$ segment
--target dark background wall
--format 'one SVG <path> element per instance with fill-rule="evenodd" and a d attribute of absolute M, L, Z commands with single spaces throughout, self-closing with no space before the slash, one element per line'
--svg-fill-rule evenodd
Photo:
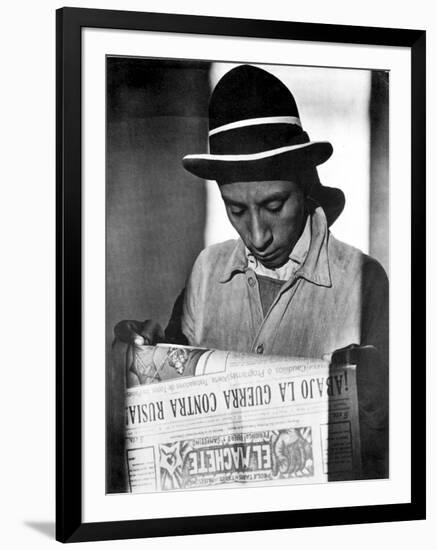
<path fill-rule="evenodd" d="M 181 160 L 184 155 L 205 150 L 208 129 L 207 110 L 209 95 L 209 63 L 108 57 L 107 64 L 106 247 L 106 332 L 107 370 L 107 491 L 125 490 L 123 450 L 124 376 L 123 366 L 114 361 L 111 352 L 114 324 L 123 319 L 154 319 L 165 326 L 175 299 L 182 289 L 196 256 L 204 246 L 205 208 L 205 191 L 203 182 L 194 178 L 183 169 Z"/>
<path fill-rule="evenodd" d="M 370 125 L 370 188 L 369 221 L 369 253 L 379 260 L 389 274 L 389 147 L 389 73 L 385 71 L 372 71 L 371 82 L 371 92 L 369 109 Z"/>
<path fill-rule="evenodd" d="M 186 154 L 204 150 L 207 137 L 207 106 L 209 95 L 208 72 L 210 64 L 176 61 L 108 58 L 107 67 L 108 91 L 107 124 L 107 326 L 109 339 L 114 324 L 123 318 L 140 320 L 151 317 L 163 323 L 167 321 L 174 299 L 183 287 L 185 278 L 197 254 L 203 247 L 203 236 L 205 221 L 205 190 L 201 180 L 197 181 L 182 168 L 181 159 Z"/>

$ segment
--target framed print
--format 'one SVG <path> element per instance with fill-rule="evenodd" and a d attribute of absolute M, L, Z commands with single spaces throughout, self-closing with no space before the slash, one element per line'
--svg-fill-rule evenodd
<path fill-rule="evenodd" d="M 425 518 L 425 182 L 425 31 L 373 28 L 68 8 L 57 11 L 57 539 L 66 542 L 418 519 Z"/>

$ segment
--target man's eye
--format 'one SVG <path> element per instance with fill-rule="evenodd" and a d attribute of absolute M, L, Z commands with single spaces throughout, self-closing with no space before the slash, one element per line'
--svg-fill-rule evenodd
<path fill-rule="evenodd" d="M 283 206 L 284 203 L 280 201 L 276 201 L 269 203 L 266 205 L 266 209 L 271 212 L 277 212 L 281 210 Z"/>
<path fill-rule="evenodd" d="M 231 214 L 237 216 L 241 216 L 244 212 L 244 208 L 241 208 L 233 206 L 229 208 L 231 209 L 230 210 Z"/>

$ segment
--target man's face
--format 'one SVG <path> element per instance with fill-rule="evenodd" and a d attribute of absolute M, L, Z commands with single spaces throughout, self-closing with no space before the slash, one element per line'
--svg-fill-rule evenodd
<path fill-rule="evenodd" d="M 304 195 L 298 184 L 294 181 L 277 180 L 273 181 L 234 182 L 220 185 L 220 189 L 230 221 L 239 234 L 246 246 L 263 265 L 268 268 L 274 268 L 279 267 L 287 262 L 290 253 L 300 236 L 305 218 Z"/>

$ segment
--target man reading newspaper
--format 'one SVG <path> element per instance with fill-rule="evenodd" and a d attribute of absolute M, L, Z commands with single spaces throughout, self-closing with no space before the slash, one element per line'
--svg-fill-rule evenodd
<path fill-rule="evenodd" d="M 334 149 L 328 141 L 311 141 L 303 127 L 293 95 L 281 81 L 266 71 L 245 64 L 228 72 L 217 85 L 211 97 L 209 109 L 209 154 L 188 155 L 183 160 L 184 167 L 199 178 L 217 181 L 229 219 L 241 238 L 208 247 L 197 258 L 184 290 L 176 301 L 170 321 L 165 331 L 154 321 L 121 321 L 115 328 L 115 336 L 125 343 L 150 344 L 165 342 L 264 355 L 331 359 L 333 363 L 356 364 L 363 475 L 370 478 L 388 477 L 388 281 L 384 270 L 378 262 L 355 248 L 336 239 L 328 229 L 344 209 L 345 199 L 341 190 L 321 185 L 315 167 L 329 159 Z M 175 359 L 174 376 L 182 376 Z"/>

